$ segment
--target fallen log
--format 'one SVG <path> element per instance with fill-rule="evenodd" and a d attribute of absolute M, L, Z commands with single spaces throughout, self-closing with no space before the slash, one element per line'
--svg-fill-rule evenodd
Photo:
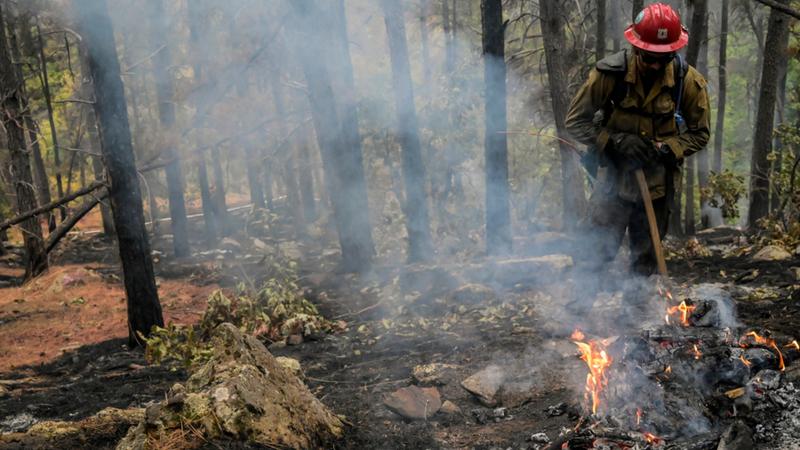
<path fill-rule="evenodd" d="M 90 211 L 99 203 L 108 196 L 108 189 L 104 189 L 91 199 L 87 200 L 65 220 L 61 222 L 55 230 L 49 234 L 45 241 L 45 250 L 48 254 L 62 238 Z"/>
<path fill-rule="evenodd" d="M 85 187 L 54 201 L 19 215 L 0 223 L 0 231 L 4 230 L 12 226 L 20 223 L 34 216 L 47 212 L 76 199 L 80 197 L 88 194 L 106 185 L 104 181 L 99 180 L 91 183 Z"/>

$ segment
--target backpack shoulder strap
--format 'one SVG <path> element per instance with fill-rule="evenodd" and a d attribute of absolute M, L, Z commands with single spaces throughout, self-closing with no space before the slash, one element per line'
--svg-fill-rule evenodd
<path fill-rule="evenodd" d="M 604 122 L 608 120 L 615 105 L 620 103 L 624 99 L 627 94 L 627 86 L 624 80 L 627 69 L 628 56 L 626 49 L 606 57 L 596 63 L 596 70 L 612 76 L 614 80 L 614 86 L 611 94 L 607 102 L 603 106 L 604 118 Z"/>
<path fill-rule="evenodd" d="M 688 64 L 685 58 L 678 53 L 673 61 L 674 77 L 675 81 L 672 94 L 673 100 L 676 106 L 676 114 L 680 115 L 683 86 L 685 77 L 688 71 Z"/>

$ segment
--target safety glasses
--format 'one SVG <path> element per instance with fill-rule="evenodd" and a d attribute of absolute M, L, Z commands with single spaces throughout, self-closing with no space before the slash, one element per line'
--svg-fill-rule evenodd
<path fill-rule="evenodd" d="M 670 62 L 674 57 L 674 53 L 651 53 L 639 50 L 637 53 L 643 63 L 648 65 L 659 64 L 664 66 Z"/>

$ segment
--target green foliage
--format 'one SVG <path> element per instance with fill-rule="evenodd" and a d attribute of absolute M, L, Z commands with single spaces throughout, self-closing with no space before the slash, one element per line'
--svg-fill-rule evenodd
<path fill-rule="evenodd" d="M 257 292 L 248 291 L 241 285 L 235 295 L 229 298 L 221 291 L 216 291 L 209 297 L 207 308 L 200 322 L 194 326 L 182 326 L 171 324 L 166 328 L 155 327 L 148 338 L 143 338 L 146 344 L 146 358 L 152 363 L 174 360 L 188 367 L 204 362 L 211 356 L 210 337 L 214 329 L 222 323 L 230 323 L 238 327 L 242 332 L 275 341 L 291 334 L 310 335 L 330 330 L 330 324 L 320 314 L 315 306 L 302 296 L 302 290 L 296 283 L 296 269 L 293 263 L 287 264 L 274 264 L 270 269 L 273 274 Z"/>
<path fill-rule="evenodd" d="M 711 171 L 708 182 L 708 186 L 704 188 L 702 193 L 705 197 L 710 199 L 709 202 L 712 206 L 720 208 L 725 219 L 734 219 L 739 217 L 739 212 L 738 205 L 739 201 L 746 191 L 744 181 L 744 177 L 736 174 L 726 168 L 722 173 L 716 173 Z"/>

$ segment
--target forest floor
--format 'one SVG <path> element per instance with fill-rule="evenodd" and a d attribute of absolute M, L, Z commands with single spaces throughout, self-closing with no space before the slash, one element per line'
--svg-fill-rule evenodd
<path fill-rule="evenodd" d="M 326 318 L 343 322 L 345 330 L 297 345 L 267 343 L 273 355 L 293 357 L 301 362 L 307 386 L 334 412 L 345 416 L 349 427 L 339 447 L 351 449 L 388 449 L 449 448 L 482 449 L 529 448 L 531 434 L 545 432 L 551 439 L 576 422 L 573 413 L 580 407 L 585 366 L 577 357 L 568 330 L 577 323 L 613 323 L 620 300 L 599 300 L 590 321 L 586 315 L 563 316 L 564 298 L 575 295 L 580 274 L 568 268 L 544 268 L 545 275 L 521 282 L 494 282 L 481 285 L 453 273 L 481 271 L 481 259 L 437 266 L 380 266 L 363 278 L 336 272 L 337 253 L 318 244 L 282 243 L 300 259 L 301 285 Z M 127 350 L 124 295 L 114 243 L 96 235 L 76 234 L 63 244 L 49 273 L 22 287 L 9 286 L 20 274 L 18 253 L 0 260 L 0 324 L 0 434 L 0 448 L 111 448 L 139 416 L 122 414 L 98 426 L 96 413 L 110 407 L 126 410 L 161 400 L 172 384 L 186 378 L 186 372 L 174 365 L 148 365 L 140 350 Z M 749 327 L 790 335 L 800 330 L 800 291 L 793 267 L 800 267 L 800 257 L 778 262 L 755 262 L 749 254 L 723 256 L 731 247 L 712 247 L 710 254 L 673 257 L 669 264 L 674 284 L 724 283 L 735 298 L 738 319 Z M 258 258 L 240 258 L 249 248 L 226 253 L 204 252 L 180 261 L 169 257 L 169 239 L 155 238 L 156 272 L 166 322 L 190 324 L 200 320 L 209 294 L 216 289 L 233 290 L 239 282 L 257 280 L 261 271 Z M 396 389 L 417 383 L 432 385 L 456 407 L 448 415 L 441 412 L 425 420 L 407 421 L 387 409 L 382 401 Z M 484 406 L 460 385 L 464 379 L 486 368 L 503 370 L 515 384 L 515 394 L 499 392 L 503 409 Z M 33 423 L 46 420 L 81 423 L 82 433 L 43 441 L 10 432 L 27 430 Z M 800 367 L 789 367 L 786 375 L 798 379 Z M 601 326 L 591 330 L 596 333 L 611 332 Z M 256 448 L 230 444 L 224 448 Z M 429 379 L 420 380 L 424 368 Z"/>

